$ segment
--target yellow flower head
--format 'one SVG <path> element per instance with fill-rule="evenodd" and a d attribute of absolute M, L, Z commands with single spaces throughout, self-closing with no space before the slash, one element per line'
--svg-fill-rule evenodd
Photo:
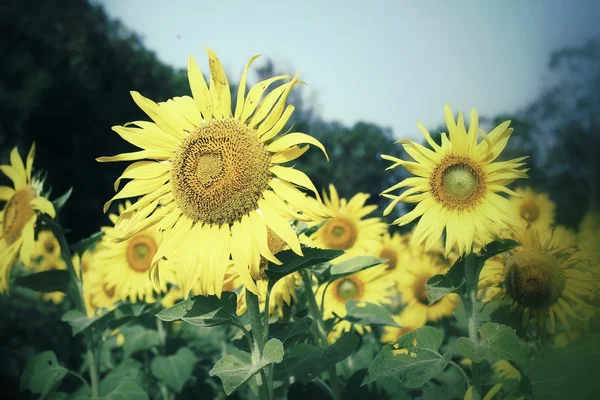
<path fill-rule="evenodd" d="M 516 217 L 522 220 L 526 223 L 530 224 L 541 229 L 547 228 L 554 224 L 555 204 L 546 193 L 537 193 L 529 188 L 519 188 L 515 190 L 518 196 L 513 195 L 509 199 Z"/>
<path fill-rule="evenodd" d="M 41 195 L 42 182 L 32 178 L 32 172 L 35 153 L 35 145 L 31 146 L 25 165 L 16 147 L 10 152 L 10 159 L 11 165 L 1 165 L 0 169 L 13 183 L 13 187 L 5 186 L 0 186 L 0 202 L 6 202 L 3 209 L 0 213 L 0 292 L 6 292 L 8 288 L 12 266 L 19 259 L 26 266 L 30 264 L 35 243 L 34 234 L 38 213 L 45 213 L 54 218 L 56 212 L 51 202 Z"/>
<path fill-rule="evenodd" d="M 39 231 L 37 240 L 36 240 L 33 252 L 32 257 L 33 258 L 43 257 L 44 260 L 51 260 L 56 259 L 61 257 L 61 251 L 59 243 L 54 234 L 50 231 Z"/>
<path fill-rule="evenodd" d="M 456 246 L 459 254 L 471 253 L 474 242 L 486 242 L 498 235 L 500 231 L 520 222 L 512 213 L 509 201 L 497 192 L 515 193 L 505 187 L 518 178 L 526 178 L 526 170 L 522 170 L 524 157 L 502 162 L 494 162 L 505 147 L 513 131 L 509 126 L 510 120 L 502 123 L 486 135 L 482 132 L 483 140 L 478 143 L 479 129 L 477 112 L 472 109 L 470 126 L 467 132 L 461 111 L 456 122 L 448 104 L 445 108 L 445 117 L 449 135 L 442 133 L 440 146 L 435 142 L 422 124 L 417 123 L 433 151 L 411 140 L 401 140 L 404 149 L 415 161 L 407 161 L 383 154 L 384 159 L 394 162 L 388 169 L 403 166 L 414 175 L 385 190 L 382 194 L 393 200 L 383 213 L 388 215 L 399 201 L 418 204 L 412 211 L 393 222 L 402 226 L 420 217 L 412 238 L 413 245 L 425 242 L 427 249 L 433 246 L 446 229 L 445 250 L 447 254 Z M 399 195 L 391 195 L 387 193 L 406 187 L 410 188 Z"/>
<path fill-rule="evenodd" d="M 377 217 L 364 218 L 377 209 L 377 205 L 364 205 L 369 196 L 365 193 L 357 193 L 348 201 L 344 198 L 340 198 L 334 186 L 330 184 L 329 188 L 330 194 L 323 192 L 324 206 L 327 216 L 325 223 L 315 232 L 310 237 L 313 247 L 328 249 L 344 250 L 348 252 L 332 262 L 336 263 L 358 254 L 376 254 L 381 246 L 382 235 L 387 231 L 387 224 Z"/>
<path fill-rule="evenodd" d="M 593 310 L 587 301 L 598 292 L 598 282 L 586 267 L 576 247 L 569 247 L 559 242 L 560 237 L 553 234 L 553 230 L 547 229 L 540 231 L 530 226 L 513 232 L 514 238 L 522 244 L 515 248 L 506 255 L 486 264 L 480 276 L 480 283 L 482 287 L 500 288 L 504 290 L 494 290 L 494 296 L 488 296 L 488 300 L 499 299 L 512 300 L 513 306 L 523 313 L 523 323 L 527 323 L 531 316 L 535 318 L 543 328 L 549 318 L 549 331 L 553 334 L 556 330 L 556 318 L 566 330 L 572 329 L 567 316 L 581 321 L 591 314 L 584 310 Z"/>
<path fill-rule="evenodd" d="M 97 246 L 95 257 L 95 263 L 100 271 L 101 270 L 107 286 L 110 290 L 114 290 L 117 298 L 124 301 L 128 298 L 132 303 L 139 300 L 151 303 L 155 301 L 155 292 L 166 292 L 168 283 L 175 283 L 175 274 L 172 264 L 160 269 L 156 269 L 155 273 L 160 273 L 160 279 L 154 280 L 160 283 L 157 288 L 150 278 L 151 263 L 161 242 L 162 234 L 154 225 L 122 241 L 118 242 L 119 235 L 112 226 L 102 227 L 104 236 Z M 126 207 L 131 207 L 131 203 L 119 204 L 119 213 L 123 213 Z M 118 215 L 110 214 L 110 219 L 114 224 L 118 219 Z"/>
<path fill-rule="evenodd" d="M 384 343 L 392 343 L 396 341 L 403 335 L 416 329 L 424 324 L 423 319 L 413 310 L 406 309 L 399 315 L 393 317 L 394 321 L 398 324 L 402 326 L 401 328 L 389 326 L 385 326 L 381 341 Z"/>
<path fill-rule="evenodd" d="M 105 308 L 110 310 L 114 308 L 118 299 L 115 287 L 109 287 L 102 269 L 96 262 L 96 253 L 88 250 L 83 253 L 81 258 L 78 254 L 74 254 L 72 260 L 76 272 L 80 274 L 83 284 L 83 292 L 87 313 L 89 317 L 94 316 L 100 309 Z"/>
<path fill-rule="evenodd" d="M 500 360 L 493 363 L 492 368 L 497 375 L 501 379 L 507 379 L 520 380 L 521 376 L 520 372 L 514 367 L 510 363 L 509 361 L 505 360 Z"/>
<path fill-rule="evenodd" d="M 39 271 L 62 270 L 66 270 L 66 264 L 62 258 L 58 257 L 52 258 L 44 258 L 37 268 Z M 51 301 L 55 304 L 60 304 L 64 300 L 65 294 L 57 291 L 58 292 L 51 292 L 42 294 L 42 299 L 47 301 Z"/>
<path fill-rule="evenodd" d="M 429 278 L 439 274 L 444 274 L 449 270 L 449 266 L 441 262 L 438 256 L 427 254 L 422 254 L 419 256 L 415 256 L 406 267 L 403 274 L 399 275 L 397 285 L 399 291 L 402 298 L 402 302 L 406 307 L 404 312 L 418 327 L 428 322 L 434 322 L 445 317 L 451 316 L 458 304 L 460 297 L 456 294 L 450 294 L 433 304 L 429 304 L 426 292 L 426 283 Z"/>
<path fill-rule="evenodd" d="M 193 57 L 188 60 L 188 77 L 193 97 L 176 97 L 163 103 L 156 103 L 132 91 L 133 100 L 154 122 L 139 121 L 113 128 L 121 137 L 144 150 L 110 157 L 100 157 L 97 161 L 135 161 L 114 184 L 117 188 L 121 179 L 131 179 L 114 198 L 105 205 L 105 211 L 114 199 L 143 196 L 120 215 L 115 227 L 121 240 L 125 240 L 154 225 L 165 234 L 153 260 L 153 265 L 163 258 L 170 259 L 179 256 L 176 278 L 186 297 L 199 279 L 202 294 L 220 294 L 230 255 L 245 286 L 254 292 L 259 292 L 248 271 L 257 269 L 261 256 L 276 264 L 281 263 L 267 248 L 267 228 L 271 228 L 296 254 L 302 255 L 299 240 L 287 220 L 324 216 L 319 202 L 303 194 L 296 185 L 313 191 L 318 198 L 314 185 L 303 172 L 281 165 L 300 157 L 313 144 L 326 154 L 323 145 L 311 136 L 297 132 L 281 135 L 294 110 L 286 101 L 291 90 L 299 82 L 298 77 L 278 76 L 258 83 L 246 93 L 246 81 L 249 67 L 259 56 L 252 57 L 244 70 L 238 89 L 235 109 L 233 113 L 229 83 L 218 57 L 208 48 L 210 75 L 208 86 Z M 288 81 L 265 94 L 268 88 L 276 81 Z"/>

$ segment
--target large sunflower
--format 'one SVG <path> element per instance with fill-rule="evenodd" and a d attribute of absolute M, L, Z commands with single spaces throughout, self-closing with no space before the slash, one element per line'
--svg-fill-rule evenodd
<path fill-rule="evenodd" d="M 426 283 L 429 278 L 439 274 L 445 274 L 450 267 L 441 261 L 436 255 L 426 254 L 422 254 L 419 256 L 415 256 L 410 264 L 405 267 L 402 274 L 398 277 L 397 287 L 402 298 L 402 302 L 406 307 L 404 311 L 406 317 L 413 321 L 420 319 L 420 324 L 416 326 L 424 325 L 427 322 L 434 322 L 444 317 L 451 316 L 459 302 L 459 296 L 456 294 L 450 294 L 433 304 L 429 304 L 426 292 Z"/>
<path fill-rule="evenodd" d="M 42 186 L 43 182 L 32 177 L 33 164 L 35 153 L 35 145 L 31 146 L 25 165 L 16 147 L 10 152 L 10 159 L 11 165 L 1 165 L 0 169 L 13 183 L 13 187 L 5 186 L 0 186 L 0 202 L 7 202 L 0 214 L 0 222 L 2 226 L 0 234 L 0 293 L 8 290 L 10 275 L 14 263 L 19 259 L 26 267 L 30 264 L 33 252 L 35 240 L 34 235 L 38 213 L 45 213 L 54 218 L 56 212 L 51 202 L 41 195 Z"/>
<path fill-rule="evenodd" d="M 500 124 L 487 135 L 482 132 L 483 140 L 478 143 L 479 126 L 477 112 L 472 109 L 470 126 L 467 132 L 461 111 L 456 122 L 448 104 L 445 106 L 445 118 L 449 134 L 441 133 L 441 146 L 434 141 L 422 124 L 417 123 L 432 150 L 410 140 L 401 140 L 404 149 L 416 162 L 407 161 L 386 155 L 382 157 L 395 163 L 387 169 L 403 166 L 414 175 L 385 190 L 383 194 L 394 201 L 384 210 L 384 215 L 388 215 L 398 202 L 418 203 L 414 209 L 396 220 L 394 224 L 405 225 L 421 216 L 413 236 L 413 244 L 425 243 L 427 248 L 432 247 L 446 229 L 445 252 L 449 253 L 456 245 L 459 254 L 470 253 L 475 241 L 485 243 L 511 224 L 520 224 L 519 220 L 512 214 L 509 201 L 497 192 L 513 194 L 506 186 L 518 178 L 526 177 L 526 170 L 522 170 L 524 157 L 502 162 L 494 162 L 505 147 L 513 131 L 509 126 L 510 120 Z M 410 188 L 399 195 L 388 195 L 392 191 L 406 187 Z"/>
<path fill-rule="evenodd" d="M 346 314 L 346 303 L 350 300 L 362 301 L 370 303 L 381 304 L 388 304 L 391 302 L 392 290 L 394 286 L 394 282 L 386 277 L 385 272 L 385 268 L 383 265 L 361 271 L 337 280 L 329 285 L 324 285 L 319 288 L 316 293 L 316 297 L 319 302 L 324 301 L 324 306 L 321 302 L 321 307 L 323 307 L 323 316 L 325 320 L 333 318 L 335 314 L 343 318 Z M 330 341 L 334 340 L 345 331 L 349 331 L 352 325 L 349 321 L 344 320 L 336 324 L 329 336 Z M 354 326 L 361 335 L 365 331 L 361 325 Z"/>
<path fill-rule="evenodd" d="M 340 198 L 334 186 L 330 184 L 329 188 L 330 194 L 323 192 L 324 207 L 328 217 L 323 225 L 310 236 L 311 246 L 328 249 L 346 250 L 347 254 L 337 258 L 334 263 L 358 254 L 376 254 L 381 246 L 382 236 L 387 230 L 387 224 L 378 217 L 364 218 L 377 209 L 377 205 L 364 205 L 369 196 L 365 193 L 357 193 L 348 201 L 344 198 Z"/>
<path fill-rule="evenodd" d="M 509 200 L 517 217 L 521 219 L 527 223 L 539 228 L 548 228 L 554 223 L 555 205 L 546 193 L 536 193 L 530 188 L 516 188 L 517 196 L 511 196 Z"/>
<path fill-rule="evenodd" d="M 567 317 L 569 316 L 579 320 L 585 319 L 593 309 L 588 303 L 588 299 L 597 294 L 598 288 L 596 279 L 582 264 L 581 256 L 575 247 L 567 247 L 561 244 L 550 229 L 539 231 L 532 227 L 513 231 L 514 238 L 522 244 L 502 257 L 486 263 L 479 278 L 482 288 L 491 287 L 495 289 L 492 296 L 488 296 L 487 300 L 502 299 L 513 302 L 513 307 L 522 312 L 523 322 L 527 323 L 531 317 L 536 318 L 540 326 L 544 327 L 549 318 L 549 332 L 554 333 L 556 329 L 556 318 L 567 331 L 572 327 Z"/>
<path fill-rule="evenodd" d="M 103 227 L 104 236 L 97 246 L 94 261 L 105 282 L 107 289 L 115 291 L 117 298 L 124 301 L 128 298 L 132 303 L 140 300 L 150 303 L 155 301 L 155 292 L 159 291 L 163 293 L 167 291 L 167 284 L 175 282 L 175 272 L 171 266 L 157 270 L 161 275 L 159 279 L 154 279 L 161 285 L 156 288 L 150 277 L 151 262 L 161 242 L 162 234 L 155 225 L 140 232 L 120 242 L 116 241 L 119 237 L 114 228 L 110 226 Z M 132 206 L 128 200 L 124 205 L 119 203 L 119 214 L 123 213 L 125 209 Z M 119 216 L 110 213 L 109 218 L 115 224 Z"/>
<path fill-rule="evenodd" d="M 267 248 L 267 227 L 274 231 L 298 254 L 302 253 L 296 234 L 287 222 L 288 218 L 301 219 L 322 214 L 320 203 L 304 195 L 295 185 L 317 192 L 310 179 L 300 171 L 280 165 L 297 158 L 309 148 L 301 144 L 314 144 L 326 154 L 323 145 L 311 136 L 296 132 L 278 136 L 289 120 L 295 107 L 285 104 L 292 87 L 299 82 L 298 77 L 277 76 L 258 83 L 246 93 L 246 80 L 249 67 L 258 56 L 252 57 L 243 72 L 238 90 L 235 109 L 233 113 L 229 84 L 218 57 L 209 48 L 210 83 L 208 87 L 193 57 L 188 60 L 188 77 L 193 97 L 183 96 L 158 104 L 132 91 L 133 100 L 154 122 L 139 121 L 113 128 L 121 137 L 144 150 L 110 157 L 99 157 L 100 162 L 136 160 L 115 183 L 116 188 L 121 179 L 134 179 L 105 205 L 105 211 L 114 199 L 143 196 L 120 216 L 115 228 L 123 241 L 154 225 L 166 233 L 152 263 L 164 258 L 169 259 L 179 252 L 177 280 L 186 297 L 198 279 L 203 293 L 220 295 L 225 272 L 230 255 L 245 286 L 254 292 L 258 290 L 248 270 L 258 268 L 261 256 L 280 265 L 280 261 Z M 271 83 L 289 80 L 264 96 Z"/>
<path fill-rule="evenodd" d="M 105 275 L 96 261 L 96 252 L 86 250 L 80 258 L 78 254 L 73 255 L 72 259 L 75 270 L 80 273 L 83 284 L 83 293 L 86 306 L 87 315 L 91 317 L 99 313 L 102 308 L 113 309 L 119 299 L 114 287 L 109 288 L 105 279 Z"/>

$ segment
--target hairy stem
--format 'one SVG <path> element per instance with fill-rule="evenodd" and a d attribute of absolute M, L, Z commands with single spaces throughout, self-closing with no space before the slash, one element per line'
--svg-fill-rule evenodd
<path fill-rule="evenodd" d="M 248 290 L 246 290 L 246 304 L 252 328 L 252 359 L 253 363 L 257 363 L 262 358 L 265 344 L 265 339 L 262 321 L 262 317 L 260 311 L 258 298 L 255 294 Z M 266 368 L 261 368 L 260 373 L 261 399 L 272 400 L 272 391 L 268 383 Z"/>

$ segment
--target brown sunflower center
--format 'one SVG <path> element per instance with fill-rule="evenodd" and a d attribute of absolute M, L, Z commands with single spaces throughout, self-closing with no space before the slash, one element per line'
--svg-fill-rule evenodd
<path fill-rule="evenodd" d="M 352 247 L 356 241 L 357 237 L 357 230 L 356 226 L 353 222 L 343 218 L 331 218 L 323 225 L 323 241 L 328 248 L 340 250 L 346 250 Z"/>
<path fill-rule="evenodd" d="M 337 282 L 334 288 L 334 293 L 338 300 L 344 302 L 352 299 L 356 299 L 362 297 L 362 284 L 354 279 L 349 278 L 345 278 Z"/>
<path fill-rule="evenodd" d="M 538 205 L 533 201 L 526 201 L 521 204 L 520 209 L 520 216 L 524 219 L 529 222 L 534 222 L 539 218 L 540 214 L 540 209 Z"/>
<path fill-rule="evenodd" d="M 110 288 L 108 287 L 107 283 L 103 283 L 102 288 L 103 291 L 107 298 L 108 297 L 110 300 L 115 294 L 116 286 L 114 286 Z"/>
<path fill-rule="evenodd" d="M 130 239 L 126 251 L 126 257 L 129 267 L 138 272 L 145 272 L 150 268 L 152 260 L 157 250 L 157 245 L 155 241 L 151 236 L 144 234 L 139 234 Z"/>
<path fill-rule="evenodd" d="M 379 257 L 382 258 L 388 259 L 389 260 L 385 263 L 387 272 L 388 271 L 392 271 L 396 269 L 398 260 L 398 256 L 396 250 L 389 248 L 385 248 L 380 251 Z"/>
<path fill-rule="evenodd" d="M 44 243 L 43 245 L 44 249 L 47 254 L 53 254 L 56 248 L 54 241 L 52 238 L 48 238 Z"/>
<path fill-rule="evenodd" d="M 522 250 L 508 258 L 504 268 L 505 282 L 507 293 L 517 302 L 522 305 L 527 307 L 538 308 L 547 307 L 558 301 L 562 294 L 566 285 L 566 277 L 557 260 L 553 257 L 539 250 L 527 249 Z"/>
<path fill-rule="evenodd" d="M 35 191 L 30 187 L 26 187 L 16 191 L 7 203 L 4 209 L 4 218 L 2 226 L 3 235 L 8 245 L 14 243 L 21 235 L 24 227 L 27 222 L 35 214 L 33 207 L 29 204 L 35 197 Z"/>
<path fill-rule="evenodd" d="M 184 214 L 193 220 L 211 224 L 233 223 L 257 208 L 259 199 L 267 188 L 271 175 L 270 170 L 270 157 L 264 145 L 258 138 L 254 130 L 234 120 L 214 121 L 199 128 L 182 141 L 173 159 L 171 177 L 174 198 Z"/>
<path fill-rule="evenodd" d="M 415 278 L 412 285 L 412 289 L 414 297 L 423 305 L 429 305 L 429 300 L 427 296 L 426 287 L 426 282 L 431 277 L 427 275 L 423 275 Z"/>
<path fill-rule="evenodd" d="M 432 173 L 430 180 L 431 191 L 434 199 L 448 208 L 453 209 L 463 209 L 470 208 L 476 205 L 484 195 L 486 191 L 485 180 L 485 176 L 481 167 L 468 157 L 464 157 L 449 155 L 444 158 Z"/>

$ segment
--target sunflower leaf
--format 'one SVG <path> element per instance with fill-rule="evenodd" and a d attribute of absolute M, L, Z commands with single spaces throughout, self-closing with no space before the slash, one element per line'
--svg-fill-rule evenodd
<path fill-rule="evenodd" d="M 34 273 L 24 276 L 18 277 L 15 282 L 17 285 L 36 291 L 46 293 L 59 291 L 60 292 L 67 293 L 69 284 L 70 277 L 68 271 L 64 270 L 51 270 Z"/>
<path fill-rule="evenodd" d="M 69 199 L 73 191 L 73 187 L 70 187 L 67 191 L 60 196 L 51 201 L 57 214 L 60 213 L 66 203 Z"/>
<path fill-rule="evenodd" d="M 90 236 L 81 240 L 80 241 L 69 246 L 73 252 L 78 254 L 81 256 L 87 250 L 94 247 L 99 240 L 104 236 L 104 232 L 96 232 Z"/>
<path fill-rule="evenodd" d="M 274 338 L 281 341 L 286 349 L 292 346 L 305 337 L 313 322 L 310 317 L 304 317 L 298 321 L 292 322 L 277 322 L 269 324 L 269 339 Z M 239 349 L 245 351 L 250 351 L 248 341 L 244 338 L 233 340 L 233 345 Z"/>
<path fill-rule="evenodd" d="M 126 381 L 119 384 L 114 390 L 103 397 L 103 400 L 148 400 L 149 398 L 144 389 L 140 387 L 137 383 L 130 381 Z"/>
<path fill-rule="evenodd" d="M 33 394 L 40 394 L 40 398 L 44 398 L 50 394 L 60 383 L 67 373 L 67 369 L 59 365 L 55 352 L 49 351 L 45 351 L 33 357 L 26 366 L 20 380 L 20 390 L 22 393 L 25 389 L 29 389 Z"/>
<path fill-rule="evenodd" d="M 440 300 L 448 294 L 458 292 L 464 284 L 466 280 L 462 279 L 458 286 L 456 286 L 452 279 L 446 275 L 435 275 L 427 280 L 426 285 L 426 291 L 429 302 L 429 304 L 433 304 Z"/>
<path fill-rule="evenodd" d="M 286 276 L 305 268 L 311 267 L 334 259 L 345 253 L 341 250 L 322 249 L 307 247 L 303 247 L 302 250 L 304 255 L 300 256 L 296 254 L 291 250 L 285 250 L 280 252 L 276 255 L 283 265 L 276 265 L 269 262 L 266 274 L 269 279 L 269 284 L 268 289 L 270 290 L 278 281 Z"/>
<path fill-rule="evenodd" d="M 377 304 L 353 300 L 346 301 L 346 316 L 342 318 L 354 324 L 363 325 L 381 325 L 399 327 L 403 327 L 394 321 L 390 312 L 384 307 Z"/>
<path fill-rule="evenodd" d="M 443 340 L 443 332 L 428 326 L 424 326 L 403 335 L 394 343 L 387 345 L 381 350 L 372 363 L 362 384 L 367 384 L 392 374 L 396 374 L 404 386 L 417 389 L 436 376 L 449 364 L 451 355 L 447 354 L 442 356 L 439 352 L 439 348 Z"/>
<path fill-rule="evenodd" d="M 489 361 L 510 360 L 514 361 L 520 364 L 523 362 L 524 358 L 523 348 L 519 339 L 514 330 L 508 326 L 489 322 L 480 327 L 480 340 L 476 342 L 466 337 L 459 337 L 456 341 L 456 348 L 464 357 L 468 358 L 477 363 L 485 360 Z"/>
<path fill-rule="evenodd" d="M 143 313 L 146 308 L 147 304 L 121 304 L 120 306 L 111 311 L 106 312 L 100 315 L 89 317 L 77 310 L 70 310 L 62 316 L 61 320 L 70 324 L 73 332 L 73 336 L 88 329 L 92 329 L 98 332 L 104 332 L 106 336 L 115 329 L 136 319 Z"/>
<path fill-rule="evenodd" d="M 301 382 L 306 383 L 317 377 L 322 373 L 339 362 L 345 359 L 356 350 L 360 342 L 360 337 L 354 332 L 346 332 L 337 341 L 328 347 L 322 348 L 311 345 L 305 343 L 301 343 L 290 349 L 286 354 L 284 361 L 284 365 L 289 377 L 293 376 Z"/>
<path fill-rule="evenodd" d="M 282 361 L 284 353 L 283 343 L 276 339 L 270 339 L 265 345 L 262 358 L 254 364 L 247 363 L 243 361 L 236 356 L 229 354 L 218 360 L 214 367 L 209 372 L 210 376 L 217 376 L 221 379 L 225 393 L 229 396 L 232 393 L 262 369 L 270 364 L 278 363 Z"/>
<path fill-rule="evenodd" d="M 225 324 L 242 324 L 236 314 L 237 296 L 234 292 L 223 292 L 221 298 L 213 295 L 209 296 L 193 296 L 159 312 L 156 316 L 163 321 L 167 321 L 182 320 L 196 326 L 215 326 Z"/>
<path fill-rule="evenodd" d="M 387 259 L 384 259 L 372 256 L 357 256 L 331 266 L 329 270 L 330 276 L 329 281 L 332 281 L 346 277 L 360 271 L 385 263 Z"/>
<path fill-rule="evenodd" d="M 178 350 L 174 355 L 165 357 L 163 356 L 155 356 L 150 364 L 152 373 L 156 378 L 163 381 L 169 386 L 179 393 L 182 390 L 185 384 L 190 378 L 192 374 L 194 366 L 198 360 L 192 351 L 184 347 Z"/>
<path fill-rule="evenodd" d="M 121 329 L 121 333 L 125 336 L 125 341 L 123 345 L 124 355 L 125 358 L 129 358 L 134 353 L 138 351 L 151 349 L 157 346 L 162 342 L 159 333 L 155 330 L 151 329 L 147 329 L 139 325 L 135 325 L 128 328 Z"/>

